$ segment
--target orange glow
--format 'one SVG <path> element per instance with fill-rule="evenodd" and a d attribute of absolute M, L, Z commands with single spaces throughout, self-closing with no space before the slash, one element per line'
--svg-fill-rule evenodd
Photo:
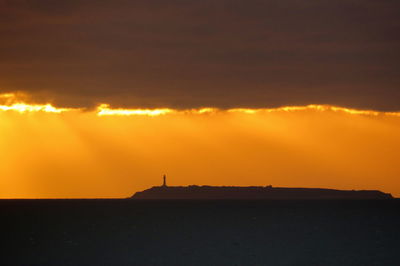
<path fill-rule="evenodd" d="M 385 114 L 389 116 L 393 116 L 400 117 L 400 112 L 386 112 Z"/>
<path fill-rule="evenodd" d="M 0 198 L 43 198 L 127 197 L 136 191 L 160 184 L 162 173 L 168 173 L 170 185 L 208 184 L 213 185 L 260 185 L 318 187 L 345 189 L 379 189 L 400 197 L 400 166 L 398 162 L 398 152 L 400 148 L 400 113 L 370 111 L 323 105 L 317 105 L 256 109 L 228 109 L 206 108 L 182 110 L 168 109 L 113 109 L 104 104 L 92 111 L 85 111 L 72 108 L 59 108 L 49 104 L 30 104 L 12 95 L 3 96 L 0 111 Z"/>

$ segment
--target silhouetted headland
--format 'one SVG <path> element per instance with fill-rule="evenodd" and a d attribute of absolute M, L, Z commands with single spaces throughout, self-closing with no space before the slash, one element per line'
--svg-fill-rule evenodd
<path fill-rule="evenodd" d="M 163 186 L 156 186 L 134 194 L 131 198 L 136 199 L 391 199 L 393 198 L 391 194 L 382 192 L 377 190 L 343 190 L 316 188 L 293 188 L 265 186 L 250 186 L 246 187 L 232 186 L 199 186 L 195 185 L 185 186 L 167 186 L 166 181 L 166 177 L 164 174 L 163 179 Z"/>
<path fill-rule="evenodd" d="M 163 175 L 163 182 L 162 186 L 155 186 L 140 192 L 136 192 L 131 198 L 136 199 L 243 199 L 327 199 L 391 199 L 393 198 L 391 194 L 382 192 L 377 190 L 341 190 L 317 188 L 292 188 L 265 186 L 249 186 L 245 187 L 233 186 L 199 186 L 195 185 L 185 186 L 167 186 L 166 175 Z"/>

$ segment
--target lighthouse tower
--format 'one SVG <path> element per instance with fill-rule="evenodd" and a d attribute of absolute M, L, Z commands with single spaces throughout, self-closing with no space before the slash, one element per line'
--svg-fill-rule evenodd
<path fill-rule="evenodd" d="M 166 179 L 166 175 L 164 173 L 163 178 L 163 183 L 162 187 L 167 187 Z"/>

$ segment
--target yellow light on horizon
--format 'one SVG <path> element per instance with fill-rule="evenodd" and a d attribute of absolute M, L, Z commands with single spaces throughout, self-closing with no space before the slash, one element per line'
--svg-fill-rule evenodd
<path fill-rule="evenodd" d="M 15 98 L 16 97 L 15 93 L 2 93 L 4 94 L 0 94 L 0 98 L 4 98 L 8 99 Z"/>
<path fill-rule="evenodd" d="M 254 114 L 260 111 L 260 109 L 256 109 L 244 108 L 232 108 L 234 109 L 229 109 L 226 111 L 230 112 L 237 113 Z"/>
<path fill-rule="evenodd" d="M 286 106 L 274 108 L 261 108 L 257 109 L 247 108 L 236 108 L 226 110 L 229 112 L 235 112 L 249 114 L 254 114 L 260 112 L 265 112 L 269 113 L 276 112 L 286 112 L 305 111 L 307 110 L 325 112 L 329 111 L 336 112 L 341 112 L 354 115 L 358 115 L 377 116 L 381 115 L 394 116 L 400 116 L 400 112 L 383 112 L 371 110 L 364 110 L 354 109 L 336 106 L 328 105 L 324 105 L 310 104 L 312 105 L 300 106 Z"/>
<path fill-rule="evenodd" d="M 28 96 L 23 93 L 4 93 L 0 95 L 0 99 L 2 99 L 3 104 L 0 104 L 0 111 L 15 111 L 20 113 L 33 112 L 61 113 L 72 110 L 77 108 L 60 108 L 56 107 L 49 103 L 41 104 L 34 103 L 34 104 L 27 103 L 23 100 Z"/>
<path fill-rule="evenodd" d="M 197 109 L 177 109 L 165 108 L 143 109 L 139 108 L 133 109 L 115 108 L 111 108 L 110 104 L 105 103 L 97 105 L 96 114 L 99 116 L 157 116 L 171 114 L 192 114 L 197 115 L 223 113 L 237 113 L 248 114 L 284 112 L 310 111 L 327 112 L 340 112 L 354 115 L 377 116 L 385 116 L 400 117 L 400 112 L 385 112 L 373 110 L 365 110 L 329 105 L 312 104 L 303 106 L 285 106 L 273 108 L 241 108 L 221 109 L 214 107 L 205 107 Z M 22 93 L 2 93 L 0 97 L 2 104 L 0 104 L 0 111 L 15 111 L 20 113 L 33 112 L 61 113 L 69 111 L 78 110 L 82 111 L 82 108 L 61 108 L 54 106 L 50 103 L 40 104 L 35 103 L 31 104 L 24 101 L 28 96 Z"/>
<path fill-rule="evenodd" d="M 39 105 L 41 104 L 36 104 L 30 105 L 32 104 L 18 103 L 14 103 L 16 104 L 8 105 L 0 105 L 0 110 L 3 111 L 16 111 L 20 113 L 31 112 L 41 112 L 56 113 L 60 113 L 65 112 L 71 110 L 70 108 L 57 108 L 53 106 L 50 104 L 45 104 Z"/>
<path fill-rule="evenodd" d="M 154 116 L 170 114 L 195 114 L 199 115 L 204 114 L 214 114 L 218 112 L 252 114 L 256 114 L 262 112 L 268 113 L 279 112 L 289 112 L 304 111 L 311 110 L 309 111 L 329 112 L 327 111 L 336 112 L 341 112 L 354 115 L 379 116 L 379 115 L 392 116 L 400 116 L 400 112 L 383 112 L 371 110 L 361 110 L 329 105 L 317 105 L 315 104 L 303 106 L 286 106 L 274 108 L 234 108 L 223 110 L 218 108 L 210 107 L 197 109 L 181 110 L 167 108 L 155 109 L 119 109 L 121 108 L 111 109 L 109 104 L 100 104 L 97 109 L 99 116 L 108 115 L 121 115 L 125 116 L 134 115 L 141 115 Z"/>
<path fill-rule="evenodd" d="M 196 114 L 200 114 L 215 113 L 219 111 L 219 109 L 217 108 L 209 107 L 205 107 L 207 108 L 194 109 L 190 112 Z"/>
<path fill-rule="evenodd" d="M 163 115 L 176 112 L 176 111 L 167 108 L 157 109 L 115 109 L 109 108 L 109 104 L 102 104 L 98 106 L 97 111 L 97 115 L 102 116 L 108 116 L 115 115 L 124 116 L 137 115 L 156 116 Z"/>

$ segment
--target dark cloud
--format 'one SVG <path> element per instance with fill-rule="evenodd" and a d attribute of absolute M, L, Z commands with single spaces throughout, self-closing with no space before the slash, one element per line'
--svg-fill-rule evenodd
<path fill-rule="evenodd" d="M 282 105 L 321 103 L 386 110 L 400 110 L 400 12 L 400 2 L 393 0 L 372 1 L 366 0 L 311 1 L 289 0 L 270 1 L 248 0 L 214 0 L 192 1 L 186 0 L 130 1 L 126 0 L 66 1 L 35 0 L 0 1 L 0 87 L 2 91 L 21 90 L 33 94 L 40 99 L 52 100 L 59 105 L 78 106 L 89 106 L 102 102 L 109 102 L 115 106 L 166 106 L 182 108 L 205 106 L 232 107 L 270 107 Z"/>

